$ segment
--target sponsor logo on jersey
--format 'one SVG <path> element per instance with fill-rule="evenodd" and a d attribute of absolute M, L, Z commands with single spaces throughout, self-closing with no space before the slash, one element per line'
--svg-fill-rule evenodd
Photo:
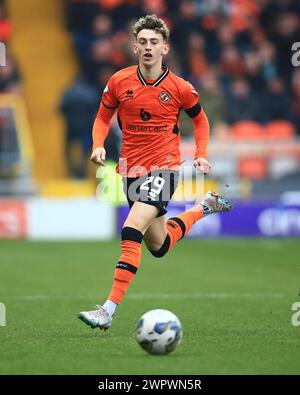
<path fill-rule="evenodd" d="M 151 118 L 151 114 L 143 109 L 140 110 L 140 115 L 141 119 L 145 122 L 148 122 Z"/>
<path fill-rule="evenodd" d="M 133 97 L 133 90 L 132 89 L 128 89 L 126 92 L 126 99 L 132 99 Z"/>
<path fill-rule="evenodd" d="M 153 126 L 142 124 L 143 125 L 136 124 L 132 124 L 126 123 L 126 129 L 130 131 L 143 132 L 165 132 L 168 130 L 168 126 L 166 125 L 157 126 Z"/>

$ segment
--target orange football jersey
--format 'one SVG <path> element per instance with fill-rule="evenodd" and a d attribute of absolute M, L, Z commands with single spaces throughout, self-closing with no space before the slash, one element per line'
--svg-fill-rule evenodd
<path fill-rule="evenodd" d="M 163 72 L 157 80 L 149 82 L 144 79 L 138 66 L 132 66 L 121 70 L 111 77 L 103 92 L 102 102 L 105 107 L 118 110 L 118 120 L 123 136 L 123 140 L 120 161 L 116 171 L 123 175 L 133 176 L 138 173 L 150 172 L 152 167 L 169 168 L 175 169 L 181 164 L 180 152 L 179 115 L 181 110 L 187 111 L 192 117 L 200 113 L 199 95 L 190 83 L 172 73 L 167 67 L 163 66 Z"/>

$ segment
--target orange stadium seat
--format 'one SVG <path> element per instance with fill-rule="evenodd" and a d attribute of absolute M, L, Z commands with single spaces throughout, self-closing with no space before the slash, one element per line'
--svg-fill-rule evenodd
<path fill-rule="evenodd" d="M 261 180 L 267 177 L 268 168 L 266 159 L 262 157 L 256 157 L 252 156 L 254 157 L 248 157 L 240 158 L 238 165 L 238 172 L 240 177 L 243 178 L 249 178 L 253 180 Z"/>
<path fill-rule="evenodd" d="M 295 127 L 291 122 L 284 120 L 275 120 L 277 121 L 272 121 L 267 124 L 266 127 L 266 133 L 268 138 L 271 139 L 290 139 L 295 137 L 296 133 Z"/>
<path fill-rule="evenodd" d="M 239 121 L 233 125 L 231 131 L 231 135 L 234 139 L 245 140 L 259 140 L 263 139 L 267 136 L 266 135 L 264 127 L 257 122 L 253 121 Z"/>

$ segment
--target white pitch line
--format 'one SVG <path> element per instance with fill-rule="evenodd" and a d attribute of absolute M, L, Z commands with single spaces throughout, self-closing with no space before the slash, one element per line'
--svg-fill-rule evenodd
<path fill-rule="evenodd" d="M 232 293 L 211 293 L 171 294 L 158 294 L 153 293 L 149 294 L 130 294 L 126 295 L 126 299 L 140 300 L 141 299 L 278 299 L 283 298 L 292 297 L 295 295 L 289 295 L 278 293 L 244 293 L 240 294 Z M 2 299 L 9 300 L 28 301 L 51 300 L 84 300 L 99 299 L 98 295 L 53 295 L 38 294 L 34 295 L 13 296 Z"/>
<path fill-rule="evenodd" d="M 40 295 L 36 294 L 38 295 L 33 295 L 19 296 L 11 297 L 11 299 L 20 300 L 25 300 L 23 301 L 29 300 L 27 301 L 38 300 L 46 300 L 51 299 L 53 298 L 49 295 Z M 57 298 L 59 297 L 55 297 L 55 299 Z"/>
<path fill-rule="evenodd" d="M 216 299 L 239 298 L 251 298 L 255 299 L 266 298 L 283 298 L 288 296 L 283 294 L 254 294 L 246 293 L 242 294 L 224 293 L 199 293 L 197 294 L 137 294 L 127 295 L 127 298 L 136 299 L 151 299 L 153 298 L 158 299 L 162 298 L 163 299 L 180 299 L 184 298 L 203 299 Z"/>

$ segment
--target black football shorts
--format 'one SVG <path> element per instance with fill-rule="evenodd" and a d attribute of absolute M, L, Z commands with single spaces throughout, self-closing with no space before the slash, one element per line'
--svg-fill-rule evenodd
<path fill-rule="evenodd" d="M 179 173 L 180 172 L 168 169 L 159 169 L 142 176 L 134 178 L 124 177 L 123 180 L 124 192 L 127 198 L 130 209 L 136 200 L 143 203 L 155 206 L 159 209 L 158 217 L 162 216 L 167 213 L 166 209 L 178 185 Z"/>

